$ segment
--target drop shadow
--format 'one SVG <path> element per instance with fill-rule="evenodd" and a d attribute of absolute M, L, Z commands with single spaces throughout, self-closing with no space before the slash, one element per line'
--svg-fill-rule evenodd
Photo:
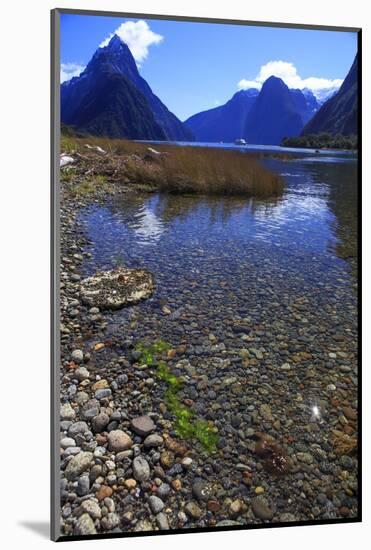
<path fill-rule="evenodd" d="M 32 531 L 37 534 L 43 538 L 51 539 L 50 538 L 50 526 L 49 522 L 37 521 L 20 521 L 19 525 L 27 529 Z"/>

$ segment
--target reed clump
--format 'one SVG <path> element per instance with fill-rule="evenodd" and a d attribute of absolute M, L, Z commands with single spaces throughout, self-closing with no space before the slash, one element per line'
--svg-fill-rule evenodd
<path fill-rule="evenodd" d="M 186 146 L 162 146 L 157 148 L 162 155 L 148 160 L 142 164 L 134 163 L 128 168 L 133 170 L 133 175 L 137 181 L 153 186 L 165 192 L 178 194 L 191 193 L 209 195 L 244 195 L 258 197 L 271 197 L 281 195 L 284 187 L 283 179 L 278 175 L 262 166 L 258 161 L 246 154 L 238 151 Z"/>
<path fill-rule="evenodd" d="M 151 146 L 149 144 L 122 139 L 114 139 L 86 136 L 72 136 L 62 132 L 61 141 L 61 150 L 65 153 L 92 160 L 93 154 L 97 157 L 94 164 L 101 164 L 102 168 L 110 164 L 115 167 L 115 173 L 130 183 L 169 193 L 180 194 L 190 193 L 208 195 L 237 195 L 264 198 L 280 196 L 285 188 L 282 177 L 262 165 L 257 155 L 239 151 L 204 147 L 181 146 L 162 143 Z M 100 168 L 96 165 L 94 171 Z"/>

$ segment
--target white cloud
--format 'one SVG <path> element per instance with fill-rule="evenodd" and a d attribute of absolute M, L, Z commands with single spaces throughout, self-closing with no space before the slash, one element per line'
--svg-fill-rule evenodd
<path fill-rule="evenodd" d="M 61 63 L 60 78 L 61 83 L 70 79 L 75 76 L 79 76 L 81 73 L 85 68 L 86 67 L 82 65 L 77 63 Z"/>
<path fill-rule="evenodd" d="M 280 78 L 286 83 L 289 88 L 297 88 L 301 89 L 306 88 L 310 88 L 314 93 L 315 91 L 340 87 L 343 81 L 342 79 L 330 79 L 315 77 L 303 78 L 298 74 L 297 69 L 292 62 L 278 60 L 276 61 L 271 61 L 261 66 L 258 74 L 254 80 L 241 79 L 238 83 L 238 88 L 241 89 L 255 88 L 260 89 L 266 79 L 273 75 Z"/>
<path fill-rule="evenodd" d="M 129 21 L 123 23 L 100 44 L 100 47 L 104 47 L 107 45 L 114 34 L 118 35 L 121 39 L 129 48 L 136 62 L 140 63 L 147 59 L 149 47 L 154 44 L 159 44 L 163 39 L 164 37 L 152 31 L 147 23 L 143 19 L 135 22 Z"/>

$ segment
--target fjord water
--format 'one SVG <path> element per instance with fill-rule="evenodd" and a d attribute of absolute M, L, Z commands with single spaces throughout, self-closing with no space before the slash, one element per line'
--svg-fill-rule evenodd
<path fill-rule="evenodd" d="M 282 175 L 286 188 L 282 197 L 270 200 L 259 200 L 236 197 L 214 197 L 155 194 L 127 194 L 105 206 L 90 207 L 83 211 L 82 219 L 92 243 L 91 250 L 92 257 L 85 265 L 86 273 L 116 265 L 118 261 L 128 266 L 143 266 L 155 272 L 160 290 L 163 279 L 165 295 L 167 284 L 178 274 L 177 288 L 179 293 L 182 278 L 190 272 L 223 276 L 223 270 L 232 271 L 235 264 L 249 266 L 249 280 L 253 270 L 258 276 L 265 262 L 269 261 L 273 275 L 276 270 L 292 269 L 306 279 L 314 278 L 314 270 L 308 267 L 323 267 L 316 273 L 319 278 L 327 281 L 330 275 L 342 272 L 345 278 L 350 278 L 349 264 L 344 260 L 340 250 L 348 250 L 345 259 L 356 258 L 357 202 L 357 165 L 354 156 L 328 154 L 319 156 L 309 155 L 289 161 L 270 159 L 263 161 L 268 168 Z M 170 281 L 166 280 L 166 273 L 170 274 Z M 242 273 L 240 284 L 244 286 Z"/>
<path fill-rule="evenodd" d="M 259 486 L 279 521 L 337 518 L 342 507 L 356 515 L 357 462 L 347 455 L 334 454 L 331 441 L 333 428 L 347 421 L 342 412 L 344 405 L 357 406 L 357 378 L 356 374 L 357 330 L 356 258 L 357 250 L 357 163 L 353 156 L 328 155 L 307 155 L 288 161 L 270 159 L 263 162 L 284 177 L 286 186 L 283 197 L 265 201 L 233 197 L 207 197 L 125 193 L 102 206 L 89 206 L 82 210 L 79 220 L 89 240 L 83 267 L 84 276 L 122 263 L 129 267 L 144 267 L 155 274 L 156 290 L 152 298 L 133 307 L 109 314 L 105 333 L 119 357 L 121 343 L 145 341 L 150 343 L 160 338 L 181 350 L 172 362 L 175 374 L 185 376 L 183 394 L 198 415 L 212 421 L 219 431 L 218 455 L 205 459 L 196 448 L 195 456 L 205 480 L 213 486 L 220 498 L 245 498 L 247 482 L 241 483 L 241 462 L 251 473 L 252 487 Z M 278 479 L 265 471 L 253 451 L 252 434 L 257 430 L 269 433 L 286 446 L 294 465 L 294 473 Z M 163 396 L 155 384 L 150 399 L 139 393 L 133 396 L 139 411 L 158 411 Z M 143 384 L 154 384 L 151 368 L 143 372 Z M 344 469 L 348 470 L 346 482 L 336 474 Z"/>

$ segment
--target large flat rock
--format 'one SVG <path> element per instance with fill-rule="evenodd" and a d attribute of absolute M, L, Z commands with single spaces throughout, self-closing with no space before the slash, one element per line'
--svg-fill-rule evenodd
<path fill-rule="evenodd" d="M 135 304 L 151 296 L 155 288 L 154 275 L 148 271 L 143 269 L 132 269 L 121 267 L 108 271 L 100 272 L 81 281 L 80 290 L 81 298 L 84 303 L 92 307 L 116 309 Z"/>

